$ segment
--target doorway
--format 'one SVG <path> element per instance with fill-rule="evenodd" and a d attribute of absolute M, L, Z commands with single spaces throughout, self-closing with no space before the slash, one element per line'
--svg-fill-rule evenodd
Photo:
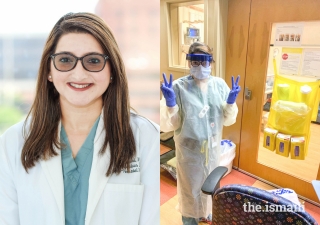
<path fill-rule="evenodd" d="M 310 160 L 319 160 L 314 162 L 313 174 L 308 179 L 304 174 L 309 173 L 306 168 L 300 170 L 305 173 L 299 174 L 294 169 L 298 168 L 296 159 L 290 159 L 292 163 L 289 162 L 285 168 L 280 168 L 274 164 L 284 165 L 282 156 L 278 157 L 273 151 L 271 156 L 267 156 L 269 161 L 267 162 L 262 159 L 261 147 L 262 135 L 263 107 L 266 103 L 265 99 L 267 92 L 266 85 L 269 81 L 268 70 L 269 55 L 272 31 L 272 24 L 277 23 L 297 22 L 320 21 L 320 16 L 317 10 L 320 6 L 320 1 L 308 0 L 302 2 L 298 0 L 279 1 L 275 0 L 266 1 L 262 0 L 229 0 L 226 63 L 226 81 L 231 80 L 231 76 L 241 74 L 240 86 L 243 87 L 237 103 L 240 109 L 238 115 L 237 122 L 234 126 L 224 129 L 224 136 L 233 140 L 237 145 L 237 159 L 239 169 L 258 177 L 277 186 L 289 188 L 293 189 L 301 196 L 319 205 L 319 201 L 313 188 L 311 183 L 311 179 L 319 178 L 319 169 L 320 159 L 309 155 Z M 309 148 L 312 147 L 312 141 L 315 148 L 315 153 L 319 147 L 316 136 L 320 126 L 313 122 Z M 319 35 L 320 27 L 317 28 L 318 32 L 314 35 Z M 299 163 L 304 163 L 301 159 Z"/>

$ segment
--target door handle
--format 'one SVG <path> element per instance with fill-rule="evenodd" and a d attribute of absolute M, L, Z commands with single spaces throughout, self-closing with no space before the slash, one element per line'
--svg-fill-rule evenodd
<path fill-rule="evenodd" d="M 245 90 L 245 94 L 244 92 L 245 96 L 246 101 L 247 100 L 251 100 L 252 92 L 253 91 L 249 90 L 250 89 L 246 87 Z"/>

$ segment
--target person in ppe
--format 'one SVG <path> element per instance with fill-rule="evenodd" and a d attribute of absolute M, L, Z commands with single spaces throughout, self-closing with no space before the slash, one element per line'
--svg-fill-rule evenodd
<path fill-rule="evenodd" d="M 219 165 L 220 151 L 220 142 L 222 138 L 222 132 L 223 126 L 229 126 L 235 123 L 238 111 L 237 105 L 235 104 L 236 98 L 240 90 L 238 84 L 240 76 L 238 76 L 235 82 L 232 76 L 232 89 L 230 89 L 222 78 L 211 76 L 211 66 L 214 62 L 212 55 L 212 51 L 208 45 L 200 42 L 196 42 L 191 45 L 186 58 L 190 69 L 190 74 L 174 81 L 171 73 L 169 83 L 165 74 L 163 74 L 164 82 L 160 87 L 164 97 L 161 101 L 160 106 L 160 129 L 165 132 L 174 131 L 174 137 L 176 150 L 177 170 L 178 209 L 182 215 L 182 220 L 184 225 L 189 225 L 198 224 L 199 220 L 204 218 L 208 221 L 210 221 L 212 206 L 211 200 L 209 196 L 202 194 L 201 187 L 204 181 L 213 169 Z"/>

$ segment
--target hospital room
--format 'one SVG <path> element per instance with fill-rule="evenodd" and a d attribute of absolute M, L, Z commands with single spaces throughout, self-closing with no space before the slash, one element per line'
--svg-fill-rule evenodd
<path fill-rule="evenodd" d="M 160 22 L 158 1 L 98 0 L 14 0 L 0 2 L 0 225 L 89 225 L 160 224 L 160 208 L 159 99 L 159 54 Z"/>
<path fill-rule="evenodd" d="M 249 189 L 253 192 L 267 191 L 295 202 L 303 207 L 314 220 L 320 223 L 320 191 L 319 187 L 320 173 L 320 144 L 319 140 L 320 128 L 320 60 L 320 18 L 316 8 L 320 7 L 319 2 L 292 0 L 288 1 L 236 0 L 196 1 L 160 0 L 160 80 L 162 93 L 160 103 L 160 133 L 161 174 L 160 178 L 161 204 L 160 214 L 161 224 L 300 224 L 313 224 L 314 222 L 299 222 L 291 220 L 292 215 L 282 214 L 282 219 L 270 219 L 274 216 L 265 209 L 259 214 L 239 213 L 244 211 L 242 201 L 237 212 L 237 201 L 231 198 L 237 196 L 250 202 L 250 195 L 243 194 L 241 188 Z M 219 105 L 219 93 L 209 91 L 211 87 L 219 87 L 210 76 L 223 78 L 231 92 L 225 97 L 226 101 L 237 105 L 237 112 L 235 121 L 226 124 L 228 118 L 217 110 L 210 111 L 212 107 L 224 107 L 223 102 Z M 215 175 L 210 173 L 215 166 L 222 166 L 227 169 L 222 176 L 217 170 Z M 240 90 L 234 101 L 230 96 L 238 85 Z M 220 161 L 215 161 L 215 153 L 210 154 L 210 150 L 220 155 Z M 209 176 L 216 176 L 210 181 L 204 180 Z M 172 103 L 172 93 L 174 93 L 176 101 Z M 213 189 L 206 189 L 207 181 Z M 216 179 L 220 188 L 216 191 Z M 224 124 L 219 123 L 224 119 Z"/>

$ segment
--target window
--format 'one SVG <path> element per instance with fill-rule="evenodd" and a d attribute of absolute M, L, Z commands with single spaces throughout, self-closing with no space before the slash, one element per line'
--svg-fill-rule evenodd
<path fill-rule="evenodd" d="M 171 44 L 171 52 L 168 54 L 171 54 L 171 59 L 170 66 L 183 68 L 187 67 L 186 62 L 186 55 L 188 51 L 191 44 L 196 41 L 204 41 L 204 1 L 193 1 L 195 2 L 182 3 L 178 3 L 170 4 L 170 22 Z"/>

